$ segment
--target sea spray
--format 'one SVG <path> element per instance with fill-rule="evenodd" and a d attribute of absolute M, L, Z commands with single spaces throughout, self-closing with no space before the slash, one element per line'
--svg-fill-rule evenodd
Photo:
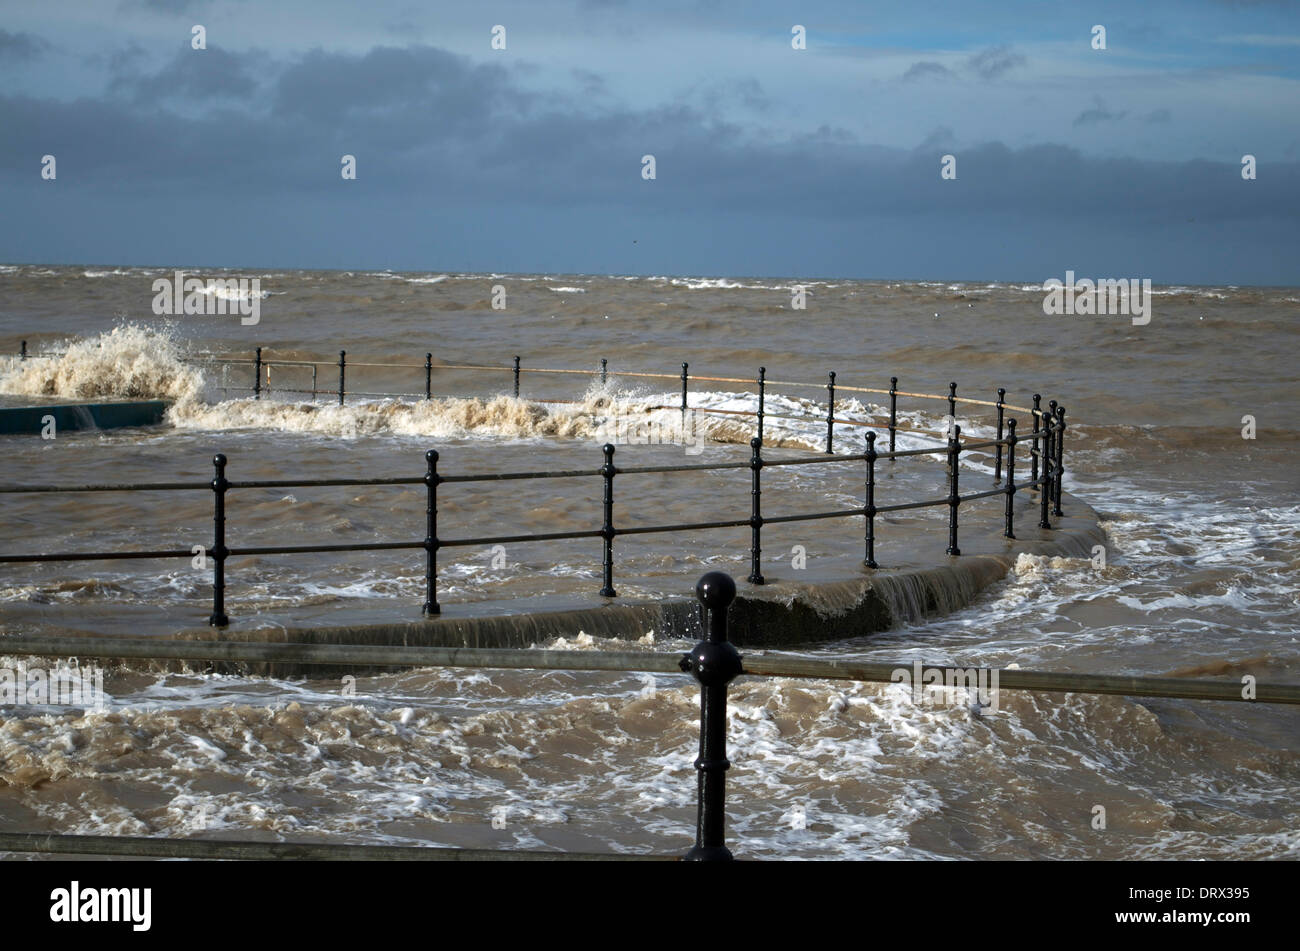
<path fill-rule="evenodd" d="M 99 336 L 69 342 L 60 354 L 15 363 L 0 374 L 0 392 L 25 395 L 63 397 L 71 399 L 113 398 L 164 399 L 180 404 L 196 403 L 203 388 L 204 380 L 201 370 L 185 363 L 181 345 L 166 332 L 124 323 Z"/>

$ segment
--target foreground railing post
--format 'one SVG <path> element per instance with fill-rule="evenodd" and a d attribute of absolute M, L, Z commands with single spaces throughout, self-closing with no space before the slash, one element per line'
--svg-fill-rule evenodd
<path fill-rule="evenodd" d="M 1064 516 L 1061 507 L 1061 500 L 1064 469 L 1063 462 L 1063 444 L 1065 429 L 1065 410 L 1063 406 L 1058 406 L 1056 412 L 1056 423 L 1057 427 L 1056 446 L 1054 457 L 1056 464 L 1056 476 L 1054 480 L 1054 500 L 1053 515 L 1057 517 Z"/>
<path fill-rule="evenodd" d="M 698 776 L 697 798 L 698 808 L 696 843 L 683 858 L 690 861 L 726 861 L 734 858 L 725 845 L 725 775 L 731 764 L 726 756 L 727 692 L 729 682 L 743 672 L 741 657 L 727 637 L 727 610 L 736 597 L 735 581 L 724 572 L 708 572 L 696 584 L 696 596 L 709 614 L 707 636 L 680 661 L 681 670 L 692 674 L 701 686 L 701 722 L 699 755 L 695 762 Z"/>
<path fill-rule="evenodd" d="M 1004 438 L 1004 404 L 1005 388 L 998 388 L 997 413 L 997 439 L 999 443 L 996 448 L 995 477 L 995 484 L 1001 481 L 1003 456 L 1003 449 L 1001 442 Z"/>
<path fill-rule="evenodd" d="M 1041 420 L 1041 394 L 1035 393 L 1032 398 L 1033 404 L 1031 416 L 1034 428 L 1031 433 L 1032 439 L 1031 464 L 1031 482 L 1037 483 L 1039 476 L 1040 440 Z M 1041 487 L 1037 487 L 1040 492 Z"/>
<path fill-rule="evenodd" d="M 763 440 L 763 436 L 765 409 L 765 379 L 766 367 L 759 367 L 758 388 L 759 392 L 758 401 L 757 424 L 757 437 L 761 445 Z"/>
<path fill-rule="evenodd" d="M 949 394 L 947 398 L 949 405 L 949 413 L 955 424 L 956 416 L 955 408 L 956 400 L 956 395 L 955 397 L 957 383 L 953 382 L 950 382 L 949 387 Z"/>
<path fill-rule="evenodd" d="M 688 363 L 683 362 L 682 366 L 681 381 L 681 410 L 683 425 L 684 428 L 687 408 L 688 382 Z"/>
<path fill-rule="evenodd" d="M 604 480 L 603 509 L 603 524 L 600 536 L 604 539 L 603 566 L 603 585 L 599 593 L 605 597 L 616 597 L 616 592 L 612 584 L 613 563 L 612 550 L 615 533 L 613 522 L 613 481 L 616 471 L 613 461 L 615 447 L 611 444 L 604 444 L 603 449 L 605 462 L 599 471 Z"/>
<path fill-rule="evenodd" d="M 437 535 L 437 487 L 442 481 L 437 471 L 438 451 L 428 450 L 425 455 L 427 463 L 427 469 L 423 480 L 427 490 L 426 532 L 424 547 L 426 554 L 426 599 L 421 612 L 427 615 L 440 615 L 440 608 L 436 596 L 436 559 L 439 542 Z"/>
<path fill-rule="evenodd" d="M 229 485 L 225 475 L 227 457 L 223 454 L 219 453 L 214 456 L 214 477 L 210 484 L 214 494 L 214 539 L 210 552 L 213 562 L 213 609 L 209 619 L 210 626 L 226 627 L 230 622 L 224 608 L 225 585 L 224 565 L 228 552 L 225 541 L 225 495 Z"/>
<path fill-rule="evenodd" d="M 28 356 L 27 340 L 22 340 L 20 347 L 20 362 L 26 361 Z"/>
<path fill-rule="evenodd" d="M 891 377 L 891 384 L 889 392 L 890 396 L 889 445 L 889 452 L 894 454 L 896 447 L 897 411 L 897 377 Z M 891 463 L 895 460 L 891 455 Z"/>
<path fill-rule="evenodd" d="M 601 373 L 600 380 L 602 387 L 606 385 L 607 379 L 607 358 L 601 358 Z"/>
<path fill-rule="evenodd" d="M 1014 495 L 1016 488 L 1014 479 L 1015 459 L 1015 447 L 1017 443 L 1016 428 L 1016 420 L 1012 418 L 1007 421 L 1007 479 L 1006 483 L 1005 526 L 1004 536 L 1009 539 L 1015 539 L 1013 528 Z"/>
<path fill-rule="evenodd" d="M 761 494 L 760 475 L 763 464 L 760 451 L 762 441 L 758 438 L 753 438 L 750 443 L 752 451 L 750 466 L 752 475 L 751 482 L 751 572 L 747 579 L 750 584 L 761 585 L 765 583 L 760 567 L 761 549 L 761 529 L 763 522 L 761 511 Z"/>
<path fill-rule="evenodd" d="M 345 381 L 346 355 L 346 351 L 340 350 L 338 366 L 339 368 L 339 377 L 338 400 L 340 406 L 344 405 Z"/>
<path fill-rule="evenodd" d="M 829 373 L 828 392 L 827 430 L 826 453 L 833 454 L 833 436 L 834 416 L 835 394 L 835 381 L 836 375 L 833 371 Z"/>
<path fill-rule="evenodd" d="M 1045 414 L 1039 418 L 1042 427 L 1041 440 L 1043 456 L 1042 471 L 1043 485 L 1039 487 L 1040 515 L 1039 529 L 1051 529 L 1049 518 L 1049 506 L 1052 493 L 1052 474 L 1053 470 L 1052 453 L 1052 446 L 1053 440 L 1051 422 Z"/>
<path fill-rule="evenodd" d="M 876 434 L 872 432 L 867 433 L 868 447 L 866 453 L 866 476 L 864 513 L 866 522 L 865 529 L 865 553 L 864 566 L 873 569 L 878 567 L 874 557 L 874 520 L 876 513 L 876 507 L 874 503 L 874 488 L 875 484 L 874 469 L 877 454 L 875 447 Z"/>
<path fill-rule="evenodd" d="M 948 464 L 949 470 L 949 502 L 950 514 L 948 555 L 956 556 L 961 554 L 958 544 L 958 507 L 960 502 L 959 491 L 959 478 L 958 474 L 961 428 L 954 424 L 952 428 L 952 434 L 949 440 Z"/>
<path fill-rule="evenodd" d="M 425 400 L 431 400 L 431 388 L 432 358 L 431 352 L 426 352 L 425 368 Z"/>
<path fill-rule="evenodd" d="M 262 368 L 262 347 L 258 346 L 255 352 L 255 363 L 254 396 L 255 400 L 260 400 Z"/>
<path fill-rule="evenodd" d="M 516 399 L 520 394 L 520 356 L 515 355 L 513 359 L 513 394 Z"/>

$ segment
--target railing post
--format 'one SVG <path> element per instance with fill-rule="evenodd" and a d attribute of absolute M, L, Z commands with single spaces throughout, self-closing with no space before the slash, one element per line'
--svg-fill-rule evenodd
<path fill-rule="evenodd" d="M 681 412 L 684 428 L 687 406 L 688 370 L 688 363 L 683 362 L 682 366 L 681 381 Z"/>
<path fill-rule="evenodd" d="M 312 365 L 312 395 L 314 401 L 317 395 L 317 383 L 318 365 L 314 362 Z"/>
<path fill-rule="evenodd" d="M 828 400 L 827 431 L 826 454 L 833 454 L 833 436 L 834 416 L 835 394 L 835 381 L 836 375 L 833 371 L 829 373 L 828 391 L 829 395 Z"/>
<path fill-rule="evenodd" d="M 1039 487 L 1040 507 L 1040 516 L 1039 529 L 1051 529 L 1049 518 L 1049 505 L 1052 493 L 1052 474 L 1053 470 L 1052 453 L 1052 445 L 1054 441 L 1051 424 L 1047 416 L 1043 415 L 1039 417 L 1041 428 L 1041 441 L 1043 457 L 1042 464 L 1042 471 L 1043 485 Z"/>
<path fill-rule="evenodd" d="M 421 612 L 426 615 L 439 615 L 440 609 L 436 595 L 436 559 L 439 542 L 437 535 L 437 487 L 442 481 L 437 471 L 438 452 L 431 449 L 426 452 L 427 469 L 423 480 L 427 489 L 426 534 L 424 541 L 424 548 L 426 552 L 426 599 Z"/>
<path fill-rule="evenodd" d="M 520 392 L 520 355 L 515 355 L 513 359 L 513 384 L 514 388 L 513 393 L 514 397 L 518 399 Z"/>
<path fill-rule="evenodd" d="M 346 351 L 340 350 L 338 366 L 339 368 L 339 379 L 338 398 L 340 406 L 344 405 L 345 383 Z"/>
<path fill-rule="evenodd" d="M 1056 429 L 1055 425 L 1057 401 L 1049 400 L 1046 419 L 1049 436 L 1044 438 L 1049 445 L 1044 457 L 1051 460 L 1051 469 L 1043 473 L 1051 478 L 1047 481 L 1049 503 L 1054 503 L 1056 488 Z"/>
<path fill-rule="evenodd" d="M 229 485 L 225 475 L 227 457 L 223 454 L 219 453 L 214 456 L 214 477 L 210 484 L 214 494 L 214 540 L 210 552 L 213 562 L 213 609 L 209 619 L 210 626 L 224 627 L 229 624 L 229 619 L 225 611 L 225 583 L 224 566 L 228 551 L 225 540 L 225 495 Z"/>
<path fill-rule="evenodd" d="M 1005 388 L 998 388 L 997 413 L 997 439 L 1000 444 L 996 447 L 995 484 L 1001 481 L 1003 456 L 1003 449 L 1001 442 L 1004 438 L 1004 404 Z"/>
<path fill-rule="evenodd" d="M 26 362 L 28 355 L 27 340 L 22 340 L 20 348 L 20 362 Z"/>
<path fill-rule="evenodd" d="M 948 555 L 956 556 L 961 554 L 958 544 L 959 477 L 958 473 L 961 427 L 954 424 L 949 441 L 949 502 L 950 514 Z"/>
<path fill-rule="evenodd" d="M 866 474 L 864 514 L 866 522 L 865 527 L 865 553 L 864 566 L 873 569 L 878 567 L 874 557 L 874 520 L 876 513 L 876 509 L 874 501 L 874 489 L 875 485 L 874 468 L 877 455 L 875 448 L 876 433 L 870 430 L 867 435 L 868 445 L 866 453 Z"/>
<path fill-rule="evenodd" d="M 953 420 L 955 425 L 956 415 L 955 409 L 956 399 L 955 394 L 957 385 L 954 381 L 949 383 L 949 394 L 947 398 L 949 406 L 949 415 Z"/>
<path fill-rule="evenodd" d="M 766 367 L 760 367 L 759 371 L 758 384 L 759 396 L 758 401 L 757 424 L 757 437 L 761 445 L 763 440 L 764 430 L 765 402 L 765 379 Z"/>
<path fill-rule="evenodd" d="M 1016 420 L 1012 418 L 1007 421 L 1006 427 L 1007 431 L 1007 479 L 1006 483 L 1005 526 L 1004 536 L 1009 539 L 1014 539 L 1013 522 L 1014 494 L 1016 489 L 1014 480 L 1016 435 Z"/>
<path fill-rule="evenodd" d="M 613 481 L 616 471 L 613 461 L 615 447 L 608 443 L 603 446 L 604 462 L 600 472 L 604 480 L 603 509 L 603 523 L 601 535 L 604 541 L 603 566 L 603 585 L 599 593 L 605 597 L 616 597 L 616 592 L 612 585 L 613 563 L 613 541 L 615 534 L 613 523 Z"/>
<path fill-rule="evenodd" d="M 432 358 L 431 352 L 426 352 L 425 368 L 425 400 L 431 400 L 431 388 Z"/>
<path fill-rule="evenodd" d="M 601 375 L 600 380 L 602 387 L 606 385 L 607 379 L 607 358 L 601 358 Z"/>
<path fill-rule="evenodd" d="M 1066 425 L 1065 420 L 1065 410 L 1063 406 L 1058 406 L 1056 412 L 1056 423 L 1057 427 L 1056 446 L 1054 457 L 1056 464 L 1056 476 L 1054 480 L 1054 500 L 1053 515 L 1057 517 L 1063 516 L 1061 505 L 1062 487 L 1064 470 L 1063 461 L 1063 443 Z"/>
<path fill-rule="evenodd" d="M 1036 392 L 1033 396 L 1033 407 L 1031 415 L 1034 427 L 1031 433 L 1032 439 L 1031 464 L 1031 482 L 1037 483 L 1039 476 L 1040 442 L 1041 416 L 1041 395 Z M 1042 486 L 1036 489 L 1041 491 Z"/>
<path fill-rule="evenodd" d="M 696 586 L 696 596 L 708 612 L 708 633 L 680 662 L 681 669 L 692 674 L 701 686 L 701 722 L 699 755 L 695 762 L 698 777 L 697 796 L 698 805 L 696 843 L 683 858 L 690 861 L 726 861 L 734 858 L 725 845 L 725 779 L 730 763 L 726 756 L 727 692 L 729 682 L 743 672 L 742 658 L 728 639 L 727 612 L 736 595 L 735 582 L 728 574 L 714 571 L 701 576 Z"/>
<path fill-rule="evenodd" d="M 761 585 L 765 583 L 760 567 L 761 551 L 761 529 L 763 522 L 761 514 L 761 494 L 760 475 L 763 464 L 761 457 L 761 439 L 755 438 L 750 441 L 752 451 L 750 466 L 752 475 L 751 482 L 751 571 L 747 580 L 750 584 Z"/>
<path fill-rule="evenodd" d="M 255 400 L 260 400 L 262 367 L 262 347 L 258 346 L 255 352 L 255 363 L 254 396 Z"/>
<path fill-rule="evenodd" d="M 894 454 L 896 447 L 897 411 L 897 377 L 891 377 L 891 384 L 889 392 L 890 396 L 889 446 L 889 452 Z M 891 455 L 891 463 L 895 461 Z"/>

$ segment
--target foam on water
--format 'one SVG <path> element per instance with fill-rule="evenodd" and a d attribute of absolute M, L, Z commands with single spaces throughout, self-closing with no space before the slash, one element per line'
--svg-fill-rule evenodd
<path fill-rule="evenodd" d="M 96 337 L 70 341 L 59 356 L 11 362 L 8 368 L 0 372 L 0 391 L 15 394 L 63 397 L 75 399 L 106 398 L 169 399 L 181 404 L 196 403 L 203 389 L 203 375 L 198 369 L 183 362 L 184 349 L 170 334 L 133 324 L 124 324 Z"/>

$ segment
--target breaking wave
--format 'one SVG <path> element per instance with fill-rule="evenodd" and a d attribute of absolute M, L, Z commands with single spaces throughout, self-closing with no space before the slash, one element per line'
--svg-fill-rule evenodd
<path fill-rule="evenodd" d="M 133 324 L 124 324 L 96 337 L 72 341 L 58 354 L 14 362 L 0 374 L 0 391 L 14 394 L 82 399 L 99 398 L 167 399 L 180 404 L 196 403 L 203 389 L 204 379 L 201 369 L 185 364 L 182 346 L 168 334 Z"/>

